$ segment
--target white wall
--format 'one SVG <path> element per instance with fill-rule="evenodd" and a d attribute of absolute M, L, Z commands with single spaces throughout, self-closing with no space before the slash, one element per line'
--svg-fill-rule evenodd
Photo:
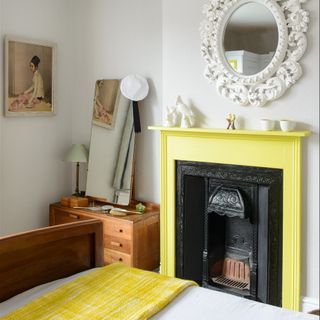
<path fill-rule="evenodd" d="M 1 9 L 0 14 L 0 34 L 1 38 L 0 49 L 2 59 L 4 35 L 13 35 L 57 43 L 58 60 L 57 65 L 56 94 L 56 105 L 57 115 L 53 117 L 23 117 L 5 118 L 2 111 L 0 117 L 0 128 L 1 132 L 0 141 L 0 229 L 1 235 L 48 225 L 48 204 L 59 200 L 61 195 L 70 193 L 71 186 L 70 177 L 71 172 L 70 165 L 62 161 L 65 152 L 71 144 L 71 128 L 70 124 L 72 115 L 69 85 L 71 81 L 72 67 L 70 54 L 71 50 L 69 31 L 70 2 L 65 0 L 0 0 Z M 1 90 L 0 105 L 3 110 L 3 90 Z M 0 76 L 0 87 L 3 88 L 3 77 Z"/>
<path fill-rule="evenodd" d="M 139 0 L 134 1 L 114 0 L 66 0 L 0 0 L 0 33 L 2 40 L 6 34 L 57 42 L 57 62 L 56 103 L 57 115 L 53 117 L 5 118 L 1 113 L 0 120 L 1 137 L 0 145 L 0 233 L 6 234 L 48 225 L 48 204 L 59 200 L 61 195 L 67 195 L 72 192 L 71 181 L 75 177 L 74 166 L 62 161 L 65 152 L 72 143 L 83 143 L 89 146 L 91 129 L 92 103 L 95 80 L 103 78 L 121 78 L 132 73 L 138 73 L 148 78 L 150 86 L 150 93 L 147 99 L 140 104 L 142 133 L 137 136 L 136 193 L 136 199 L 159 202 L 159 146 L 157 133 L 147 130 L 147 125 L 161 122 L 161 104 L 162 70 L 161 66 L 162 46 L 161 1 Z M 85 190 L 86 166 L 81 164 L 80 190 Z M 3 41 L 0 43 L 0 58 L 3 51 Z M 3 88 L 3 80 L 1 76 L 0 84 Z"/>
<path fill-rule="evenodd" d="M 214 86 L 210 85 L 203 75 L 205 64 L 200 53 L 199 23 L 205 18 L 202 14 L 202 7 L 209 0 L 174 0 L 163 0 L 163 105 L 173 105 L 177 94 L 181 94 L 185 101 L 196 108 L 199 120 L 198 126 L 217 128 L 226 128 L 225 116 L 229 112 L 236 114 L 238 118 L 238 127 L 249 129 L 259 128 L 259 118 L 266 118 L 278 119 L 285 118 L 291 118 L 299 122 L 298 129 L 310 129 L 314 134 L 304 141 L 303 154 L 303 206 L 302 279 L 302 294 L 309 297 L 306 302 L 319 303 L 319 191 L 319 38 L 319 1 L 308 1 L 305 6 L 311 13 L 310 31 L 308 35 L 309 44 L 308 49 L 301 62 L 304 73 L 303 77 L 280 99 L 263 108 L 243 107 L 235 105 L 218 94 Z"/>

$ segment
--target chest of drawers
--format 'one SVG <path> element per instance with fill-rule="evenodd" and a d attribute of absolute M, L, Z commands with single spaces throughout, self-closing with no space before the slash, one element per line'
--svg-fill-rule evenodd
<path fill-rule="evenodd" d="M 147 209 L 145 213 L 141 215 L 130 215 L 122 217 L 113 216 L 99 211 L 95 212 L 85 209 L 76 209 L 63 206 L 59 203 L 50 205 L 50 225 L 72 222 L 87 219 L 98 219 L 103 222 L 104 244 L 104 260 L 106 265 L 115 262 L 122 262 L 130 266 L 148 270 L 154 270 L 159 266 L 160 258 L 160 232 L 159 209 Z"/>

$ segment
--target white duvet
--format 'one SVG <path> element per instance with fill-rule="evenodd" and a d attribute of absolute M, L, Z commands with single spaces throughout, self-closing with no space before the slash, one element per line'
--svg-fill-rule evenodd
<path fill-rule="evenodd" d="M 159 319 L 164 320 L 227 320 L 231 319 L 248 320 L 294 320 L 319 319 L 319 317 L 288 310 L 249 300 L 220 292 L 198 287 L 189 287 L 164 309 L 150 319 L 155 320 Z M 0 303 L 0 317 L 1 317 L 38 297 L 43 294 L 52 290 L 63 284 L 68 282 L 76 278 L 85 273 L 90 272 L 89 270 L 70 277 L 52 282 L 36 287 L 14 297 L 4 302 Z"/>

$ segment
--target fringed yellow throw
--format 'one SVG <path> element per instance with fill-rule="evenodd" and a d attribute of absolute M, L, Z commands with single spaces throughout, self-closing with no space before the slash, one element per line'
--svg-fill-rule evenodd
<path fill-rule="evenodd" d="M 164 276 L 152 272 L 144 271 L 134 268 L 130 268 L 122 264 L 117 263 L 101 268 L 97 269 L 42 296 L 2 318 L 6 320 L 42 320 L 46 319 L 55 320 L 79 319 L 92 320 L 105 319 L 140 320 L 147 319 L 158 312 L 163 308 L 188 286 L 197 285 L 193 282 Z"/>

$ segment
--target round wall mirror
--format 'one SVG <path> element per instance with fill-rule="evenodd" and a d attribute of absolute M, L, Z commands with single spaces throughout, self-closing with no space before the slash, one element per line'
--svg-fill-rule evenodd
<path fill-rule="evenodd" d="M 302 69 L 299 63 L 307 47 L 307 39 L 306 34 L 309 22 L 309 13 L 302 6 L 303 1 L 273 0 L 208 0 L 204 7 L 205 20 L 201 23 L 200 33 L 201 39 L 201 52 L 206 64 L 204 75 L 210 83 L 214 82 L 218 92 L 223 96 L 240 105 L 264 106 L 267 102 L 277 99 L 301 77 Z"/>
<path fill-rule="evenodd" d="M 254 75 L 260 72 L 268 66 L 272 59 L 276 51 L 278 44 L 278 29 L 276 21 L 272 13 L 267 7 L 262 4 L 254 2 L 248 2 L 236 9 L 231 16 L 227 23 L 223 39 L 224 50 L 225 58 L 233 70 L 239 74 L 247 76 Z"/>

